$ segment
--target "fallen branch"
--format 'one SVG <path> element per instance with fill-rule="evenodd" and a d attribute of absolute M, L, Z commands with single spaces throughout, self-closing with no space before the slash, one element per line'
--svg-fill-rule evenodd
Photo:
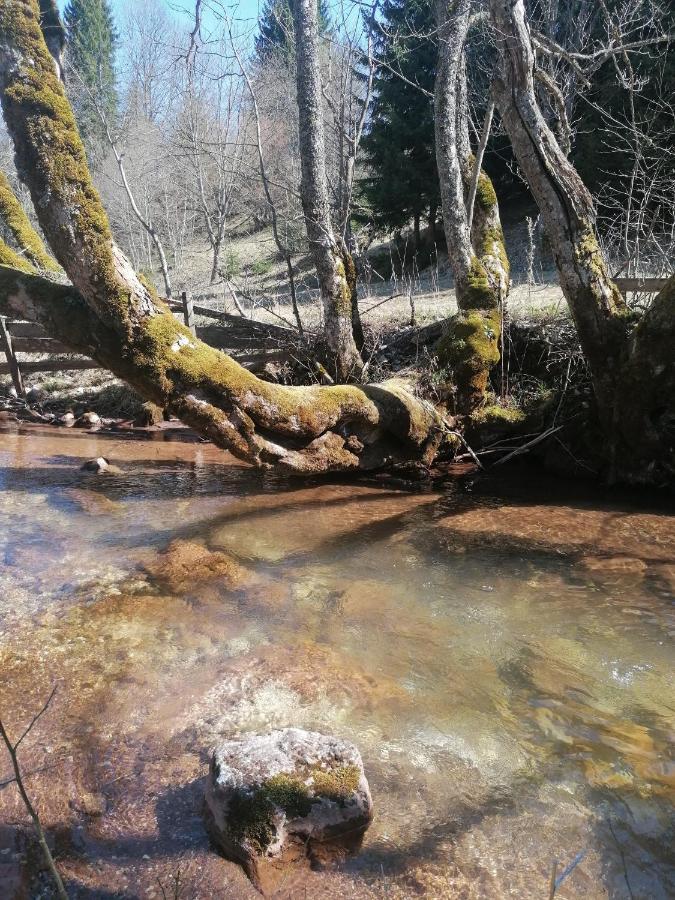
<path fill-rule="evenodd" d="M 516 456 L 521 455 L 527 452 L 532 448 L 554 434 L 560 431 L 565 426 L 560 426 L 549 428 L 530 441 L 514 450 L 495 462 L 492 467 L 496 467 L 505 463 Z"/>
<path fill-rule="evenodd" d="M 68 900 L 68 896 L 48 845 L 45 834 L 36 811 L 27 794 L 19 766 L 17 752 L 18 748 L 50 705 L 56 691 L 55 686 L 41 709 L 32 719 L 16 743 L 12 743 L 1 719 L 0 720 L 0 735 L 8 751 L 14 772 L 14 779 L 25 807 L 31 817 L 44 858 L 54 882 L 59 900 Z"/>

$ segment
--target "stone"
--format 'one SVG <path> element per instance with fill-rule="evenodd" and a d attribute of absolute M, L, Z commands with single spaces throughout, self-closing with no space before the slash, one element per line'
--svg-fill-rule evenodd
<path fill-rule="evenodd" d="M 76 425 L 80 427 L 98 427 L 101 423 L 101 418 L 97 413 L 90 411 L 86 411 L 76 420 Z"/>
<path fill-rule="evenodd" d="M 184 589 L 197 583 L 214 580 L 231 589 L 235 589 L 245 585 L 250 585 L 254 579 L 253 574 L 246 569 L 230 555 L 221 551 L 212 551 L 197 541 L 176 539 L 155 559 L 146 564 L 145 569 L 152 577 L 175 590 Z"/>
<path fill-rule="evenodd" d="M 92 472 L 97 474 L 101 474 L 110 468 L 110 463 L 106 458 L 102 457 L 88 460 L 81 467 L 81 471 Z"/>
<path fill-rule="evenodd" d="M 72 427 L 75 423 L 75 416 L 72 411 L 68 411 L 62 415 L 57 419 L 58 424 L 67 427 Z"/>
<path fill-rule="evenodd" d="M 35 404 L 40 403 L 44 401 L 47 395 L 45 391 L 41 388 L 37 387 L 31 387 L 26 393 L 26 401 L 30 404 Z"/>
<path fill-rule="evenodd" d="M 359 750 L 347 740 L 295 728 L 289 728 L 265 734 L 252 734 L 221 743 L 212 753 L 205 795 L 205 816 L 207 828 L 214 843 L 226 857 L 241 864 L 253 883 L 262 893 L 266 893 L 280 873 L 289 866 L 308 859 L 324 863 L 345 854 L 358 850 L 373 815 L 372 801 Z"/>

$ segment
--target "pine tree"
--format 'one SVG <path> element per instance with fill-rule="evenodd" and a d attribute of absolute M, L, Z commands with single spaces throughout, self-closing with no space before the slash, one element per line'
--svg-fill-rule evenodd
<path fill-rule="evenodd" d="M 291 61 L 294 54 L 293 0 L 267 0 L 260 17 L 259 30 L 255 43 L 256 54 L 259 62 L 264 63 L 276 55 Z M 330 28 L 330 21 L 327 0 L 317 0 L 319 16 L 319 30 L 322 34 L 327 32 Z"/>
<path fill-rule="evenodd" d="M 385 0 L 382 9 L 382 28 L 375 49 L 375 56 L 385 64 L 377 67 L 369 131 L 362 142 L 371 175 L 361 179 L 360 188 L 366 206 L 370 208 L 374 222 L 378 227 L 399 229 L 413 221 L 418 244 L 420 219 L 427 214 L 434 222 L 440 199 L 435 157 L 433 98 L 437 51 L 432 35 L 435 28 L 431 0 Z"/>
<path fill-rule="evenodd" d="M 109 0 L 69 0 L 64 13 L 64 19 L 67 31 L 67 53 L 69 65 L 76 72 L 69 79 L 75 112 L 81 135 L 90 154 L 95 156 L 100 149 L 105 138 L 105 128 L 101 120 L 99 109 L 110 125 L 114 124 L 117 111 L 117 99 L 115 69 L 115 52 L 118 38 L 114 23 Z"/>

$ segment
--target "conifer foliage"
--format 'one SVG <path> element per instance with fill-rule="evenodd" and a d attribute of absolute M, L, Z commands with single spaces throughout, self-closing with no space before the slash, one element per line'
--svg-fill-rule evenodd
<path fill-rule="evenodd" d="M 374 55 L 383 63 L 377 68 L 369 129 L 363 144 L 370 173 L 360 181 L 366 207 L 370 207 L 375 224 L 384 229 L 401 228 L 413 220 L 418 227 L 420 218 L 431 213 L 433 219 L 440 202 L 438 181 L 435 158 L 433 100 L 437 50 L 434 38 L 435 25 L 430 0 L 384 0 L 381 13 L 381 25 Z"/>
<path fill-rule="evenodd" d="M 113 126 L 117 110 L 117 99 L 115 69 L 115 54 L 118 37 L 115 27 L 109 0 L 69 0 L 64 12 L 64 18 L 67 31 L 67 54 L 68 66 L 72 70 L 68 81 L 79 129 L 90 156 L 95 156 L 104 141 L 105 133 L 99 110 L 103 113 L 108 122 Z"/>
<path fill-rule="evenodd" d="M 255 44 L 257 59 L 262 63 L 279 56 L 287 61 L 293 60 L 294 50 L 293 0 L 266 0 L 260 17 L 259 30 Z M 330 29 L 330 18 L 328 9 L 327 0 L 317 0 L 319 17 L 318 23 L 320 33 L 325 34 Z"/>

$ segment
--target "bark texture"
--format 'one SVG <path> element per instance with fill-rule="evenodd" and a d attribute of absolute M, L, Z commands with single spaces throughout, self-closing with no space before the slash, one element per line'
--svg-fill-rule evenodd
<path fill-rule="evenodd" d="M 562 288 L 574 318 L 582 347 L 591 368 L 596 394 L 603 406 L 611 408 L 618 371 L 621 367 L 628 324 L 625 303 L 618 289 L 611 279 L 595 232 L 595 212 L 591 196 L 545 121 L 537 100 L 534 82 L 535 60 L 522 0 L 491 0 L 490 7 L 492 20 L 498 36 L 501 64 L 495 86 L 497 104 L 519 165 L 524 174 L 540 210 L 559 273 Z"/>
<path fill-rule="evenodd" d="M 457 389 L 457 411 L 468 415 L 485 404 L 490 371 L 500 358 L 499 348 L 502 319 L 502 306 L 508 292 L 509 272 L 496 195 L 487 174 L 480 173 L 471 228 L 466 203 L 471 179 L 472 161 L 469 147 L 464 60 L 464 45 L 469 24 L 470 0 L 459 0 L 451 8 L 446 0 L 436 0 L 439 53 L 435 89 L 435 113 L 436 151 L 449 262 L 454 276 L 458 313 L 451 321 L 438 349 L 439 363 L 450 370 Z"/>
<path fill-rule="evenodd" d="M 494 95 L 520 167 L 537 202 L 558 269 L 561 285 L 574 320 L 582 349 L 590 367 L 600 422 L 606 438 L 605 452 L 610 480 L 663 481 L 675 476 L 675 369 L 673 351 L 675 344 L 675 283 L 673 277 L 637 324 L 610 274 L 597 238 L 594 207 L 591 196 L 543 118 L 535 92 L 535 60 L 523 0 L 490 0 L 490 15 L 497 34 L 501 60 Z"/>
<path fill-rule="evenodd" d="M 10 315 L 23 315 L 44 325 L 50 334 L 75 350 L 87 354 L 135 387 L 146 399 L 172 411 L 201 434 L 257 466 L 277 465 L 303 473 L 377 467 L 401 459 L 431 459 L 442 437 L 442 424 L 433 409 L 411 395 L 400 381 L 362 388 L 354 386 L 291 388 L 262 382 L 223 353 L 198 341 L 139 278 L 113 240 L 105 211 L 93 186 L 74 118 L 41 32 L 37 0 L 9 0 L 0 7 L 0 91 L 5 119 L 15 147 L 21 176 L 28 185 L 40 224 L 53 252 L 73 284 L 63 287 L 40 277 L 5 268 L 0 270 L 0 310 Z"/>
<path fill-rule="evenodd" d="M 299 141 L 302 173 L 301 186 L 302 203 L 310 248 L 320 285 L 324 314 L 324 326 L 331 374 L 343 382 L 362 375 L 363 362 L 355 342 L 353 330 L 355 295 L 355 267 L 349 252 L 336 238 L 331 222 L 328 186 L 326 171 L 326 158 L 318 43 L 318 8 L 315 0 L 298 0 L 293 4 L 296 40 L 297 94 L 299 114 Z"/>

